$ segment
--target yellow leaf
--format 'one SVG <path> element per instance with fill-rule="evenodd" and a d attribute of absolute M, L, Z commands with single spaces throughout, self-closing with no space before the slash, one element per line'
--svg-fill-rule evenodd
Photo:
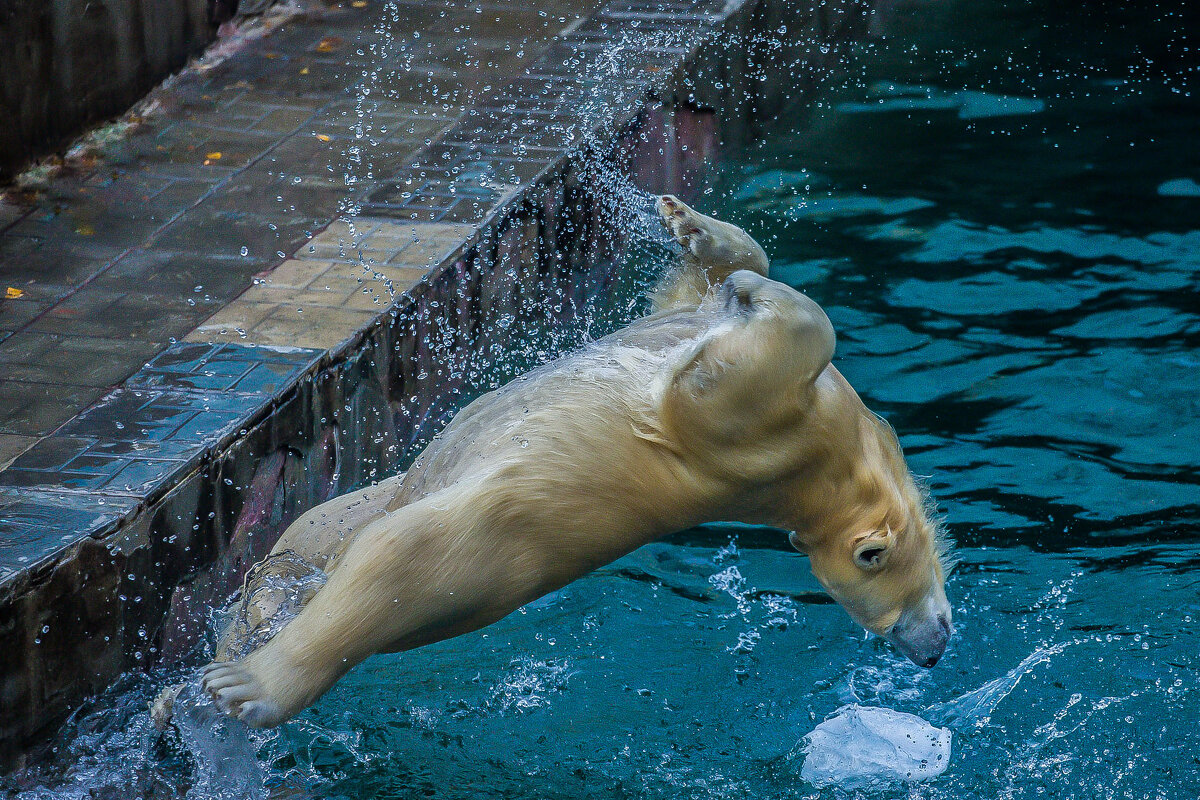
<path fill-rule="evenodd" d="M 218 151 L 214 151 L 206 154 L 205 158 L 209 160 L 220 160 L 222 157 L 222 153 Z"/>
<path fill-rule="evenodd" d="M 334 36 L 330 36 L 322 39 L 315 48 L 317 52 L 331 52 L 343 43 L 343 41 L 340 37 Z"/>
<path fill-rule="evenodd" d="M 350 4 L 355 8 L 364 8 L 368 6 L 367 0 L 355 0 Z"/>
<path fill-rule="evenodd" d="M 24 295 L 24 291 L 11 287 L 6 287 L 5 297 L 8 299 L 18 299 Z"/>
<path fill-rule="evenodd" d="M 76 233 L 85 236 L 91 236 L 95 234 L 95 230 L 92 226 L 85 224 L 80 224 L 76 229 Z"/>
<path fill-rule="evenodd" d="M 317 139 L 323 142 L 327 142 L 331 141 L 331 137 L 327 135 L 323 134 L 316 134 Z"/>
<path fill-rule="evenodd" d="M 309 74 L 309 67 L 305 67 L 300 70 L 299 74 L 301 75 L 305 75 Z"/>

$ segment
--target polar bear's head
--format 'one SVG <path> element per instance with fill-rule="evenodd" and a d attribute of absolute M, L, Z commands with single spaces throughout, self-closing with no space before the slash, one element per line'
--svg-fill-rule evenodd
<path fill-rule="evenodd" d="M 810 556 L 813 572 L 825 588 L 864 628 L 890 639 L 916 664 L 930 666 L 939 659 L 952 633 L 950 609 L 944 594 L 943 545 L 890 427 L 867 409 L 844 378 L 830 364 L 836 338 L 827 317 L 815 302 L 789 287 L 747 270 L 732 274 L 701 307 L 714 321 L 673 369 L 662 402 L 662 419 L 681 455 L 691 467 L 731 487 L 736 506 L 718 512 L 791 530 L 792 545 Z"/>
<path fill-rule="evenodd" d="M 816 483 L 817 490 L 792 486 L 805 510 L 790 537 L 793 546 L 810 556 L 813 572 L 828 592 L 865 628 L 892 641 L 902 653 L 919 666 L 932 667 L 942 655 L 953 632 L 951 609 L 944 593 L 947 548 L 941 532 L 929 512 L 929 505 L 908 470 L 895 436 L 888 424 L 863 408 L 859 418 L 861 431 L 847 433 L 846 444 L 858 452 L 860 460 L 846 471 L 839 486 L 833 486 L 829 475 Z"/>

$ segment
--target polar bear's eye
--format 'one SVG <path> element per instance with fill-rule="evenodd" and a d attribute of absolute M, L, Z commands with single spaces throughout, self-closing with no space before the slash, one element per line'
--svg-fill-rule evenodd
<path fill-rule="evenodd" d="M 854 555 L 855 562 L 861 568 L 867 570 L 874 570 L 882 567 L 887 555 L 887 547 L 875 544 L 871 544 L 859 548 Z"/>

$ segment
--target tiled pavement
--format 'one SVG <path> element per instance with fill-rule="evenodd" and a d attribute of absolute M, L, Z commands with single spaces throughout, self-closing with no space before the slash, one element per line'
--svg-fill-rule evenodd
<path fill-rule="evenodd" d="M 446 4 L 427 0 L 358 1 L 287 25 L 207 71 L 190 71 L 156 91 L 159 108 L 132 136 L 107 145 L 94 169 L 55 179 L 31 207 L 0 202 L 0 599 L 18 588 L 23 572 L 53 564 L 69 544 L 105 536 L 149 507 L 215 452 L 269 414 L 273 403 L 333 348 L 359 334 L 432 267 L 459 250 L 501 196 L 546 166 L 550 158 L 499 158 L 488 168 L 463 131 L 435 153 L 428 145 L 461 124 L 471 104 L 524 72 L 562 29 L 578 24 L 599 0 L 576 2 L 564 13 L 556 2 Z M 347 205 L 365 200 L 368 214 L 338 221 Z M 494 135 L 495 125 L 513 122 L 512 110 L 483 124 Z"/>
<path fill-rule="evenodd" d="M 593 9 L 596 3 L 503 3 L 400 2 L 395 20 L 385 22 L 382 1 L 344 3 L 317 18 L 296 20 L 206 72 L 191 71 L 157 93 L 161 108 L 136 133 L 107 147 L 94 170 L 54 180 L 32 207 L 0 203 L 0 387 L 0 468 L 84 409 L 160 351 L 185 336 L 317 235 L 317 247 L 298 256 L 354 264 L 354 236 L 341 228 L 322 232 L 349 198 L 396 174 L 427 142 L 449 128 L 475 96 L 519 74 L 541 53 L 552 36 Z M 277 308 L 280 293 L 260 285 L 240 304 L 256 326 L 282 340 L 302 325 Z M 346 292 L 336 302 L 312 288 L 302 299 L 351 324 L 365 321 L 389 296 L 382 282 L 379 295 Z M 405 243 L 416 263 L 397 267 L 396 280 L 412 282 L 411 266 L 427 266 L 443 238 Z M 392 239 L 413 238 L 413 230 L 393 229 Z M 300 275 L 290 263 L 282 275 Z"/>
<path fill-rule="evenodd" d="M 433 196 L 424 203 L 411 190 L 389 191 L 389 221 L 334 223 L 348 200 L 376 187 L 402 187 L 401 171 L 424 172 L 423 148 L 454 124 L 474 98 L 523 72 L 557 33 L 597 6 L 590 0 L 562 10 L 559 3 L 479 3 L 399 2 L 387 22 L 383 2 L 347 3 L 315 18 L 295 21 L 205 72 L 191 70 L 156 93 L 161 110 L 127 138 L 107 146 L 94 170 L 53 180 L 33 206 L 0 205 L 0 576 L 37 561 L 74 537 L 103 532 L 91 516 L 71 526 L 72 508 L 104 503 L 106 520 L 118 506 L 131 512 L 176 470 L 184 468 L 234 416 L 254 413 L 270 401 L 270 393 L 228 393 L 198 384 L 142 408 L 128 402 L 144 373 L 125 381 L 158 354 L 178 358 L 178 341 L 227 342 L 247 358 L 264 359 L 263 344 L 312 349 L 306 352 L 280 351 L 303 367 L 362 328 L 469 235 L 483 205 L 462 201 L 456 222 L 425 224 L 460 198 Z M 225 414 L 208 413 L 168 435 L 160 425 L 142 426 L 141 416 L 161 417 L 174 421 L 192 405 L 232 404 Z M 155 443 L 148 449 L 122 443 L 112 424 L 130 414 L 128 429 Z M 109 441 L 96 434 L 96 420 L 109 420 Z M 184 441 L 192 445 L 187 453 L 162 447 Z M 226 369 L 210 358 L 202 367 L 209 373 Z M 475 200 L 497 196 L 476 186 Z M 63 529 L 62 537 L 44 535 L 48 528 Z"/>

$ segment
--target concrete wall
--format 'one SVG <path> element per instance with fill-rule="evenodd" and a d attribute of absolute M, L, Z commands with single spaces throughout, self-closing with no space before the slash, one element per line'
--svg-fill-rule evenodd
<path fill-rule="evenodd" d="M 10 179 L 24 164 L 63 145 L 88 125 L 124 111 L 164 77 L 178 68 L 210 41 L 215 30 L 209 19 L 209 0 L 0 0 L 0 153 L 0 184 Z"/>

